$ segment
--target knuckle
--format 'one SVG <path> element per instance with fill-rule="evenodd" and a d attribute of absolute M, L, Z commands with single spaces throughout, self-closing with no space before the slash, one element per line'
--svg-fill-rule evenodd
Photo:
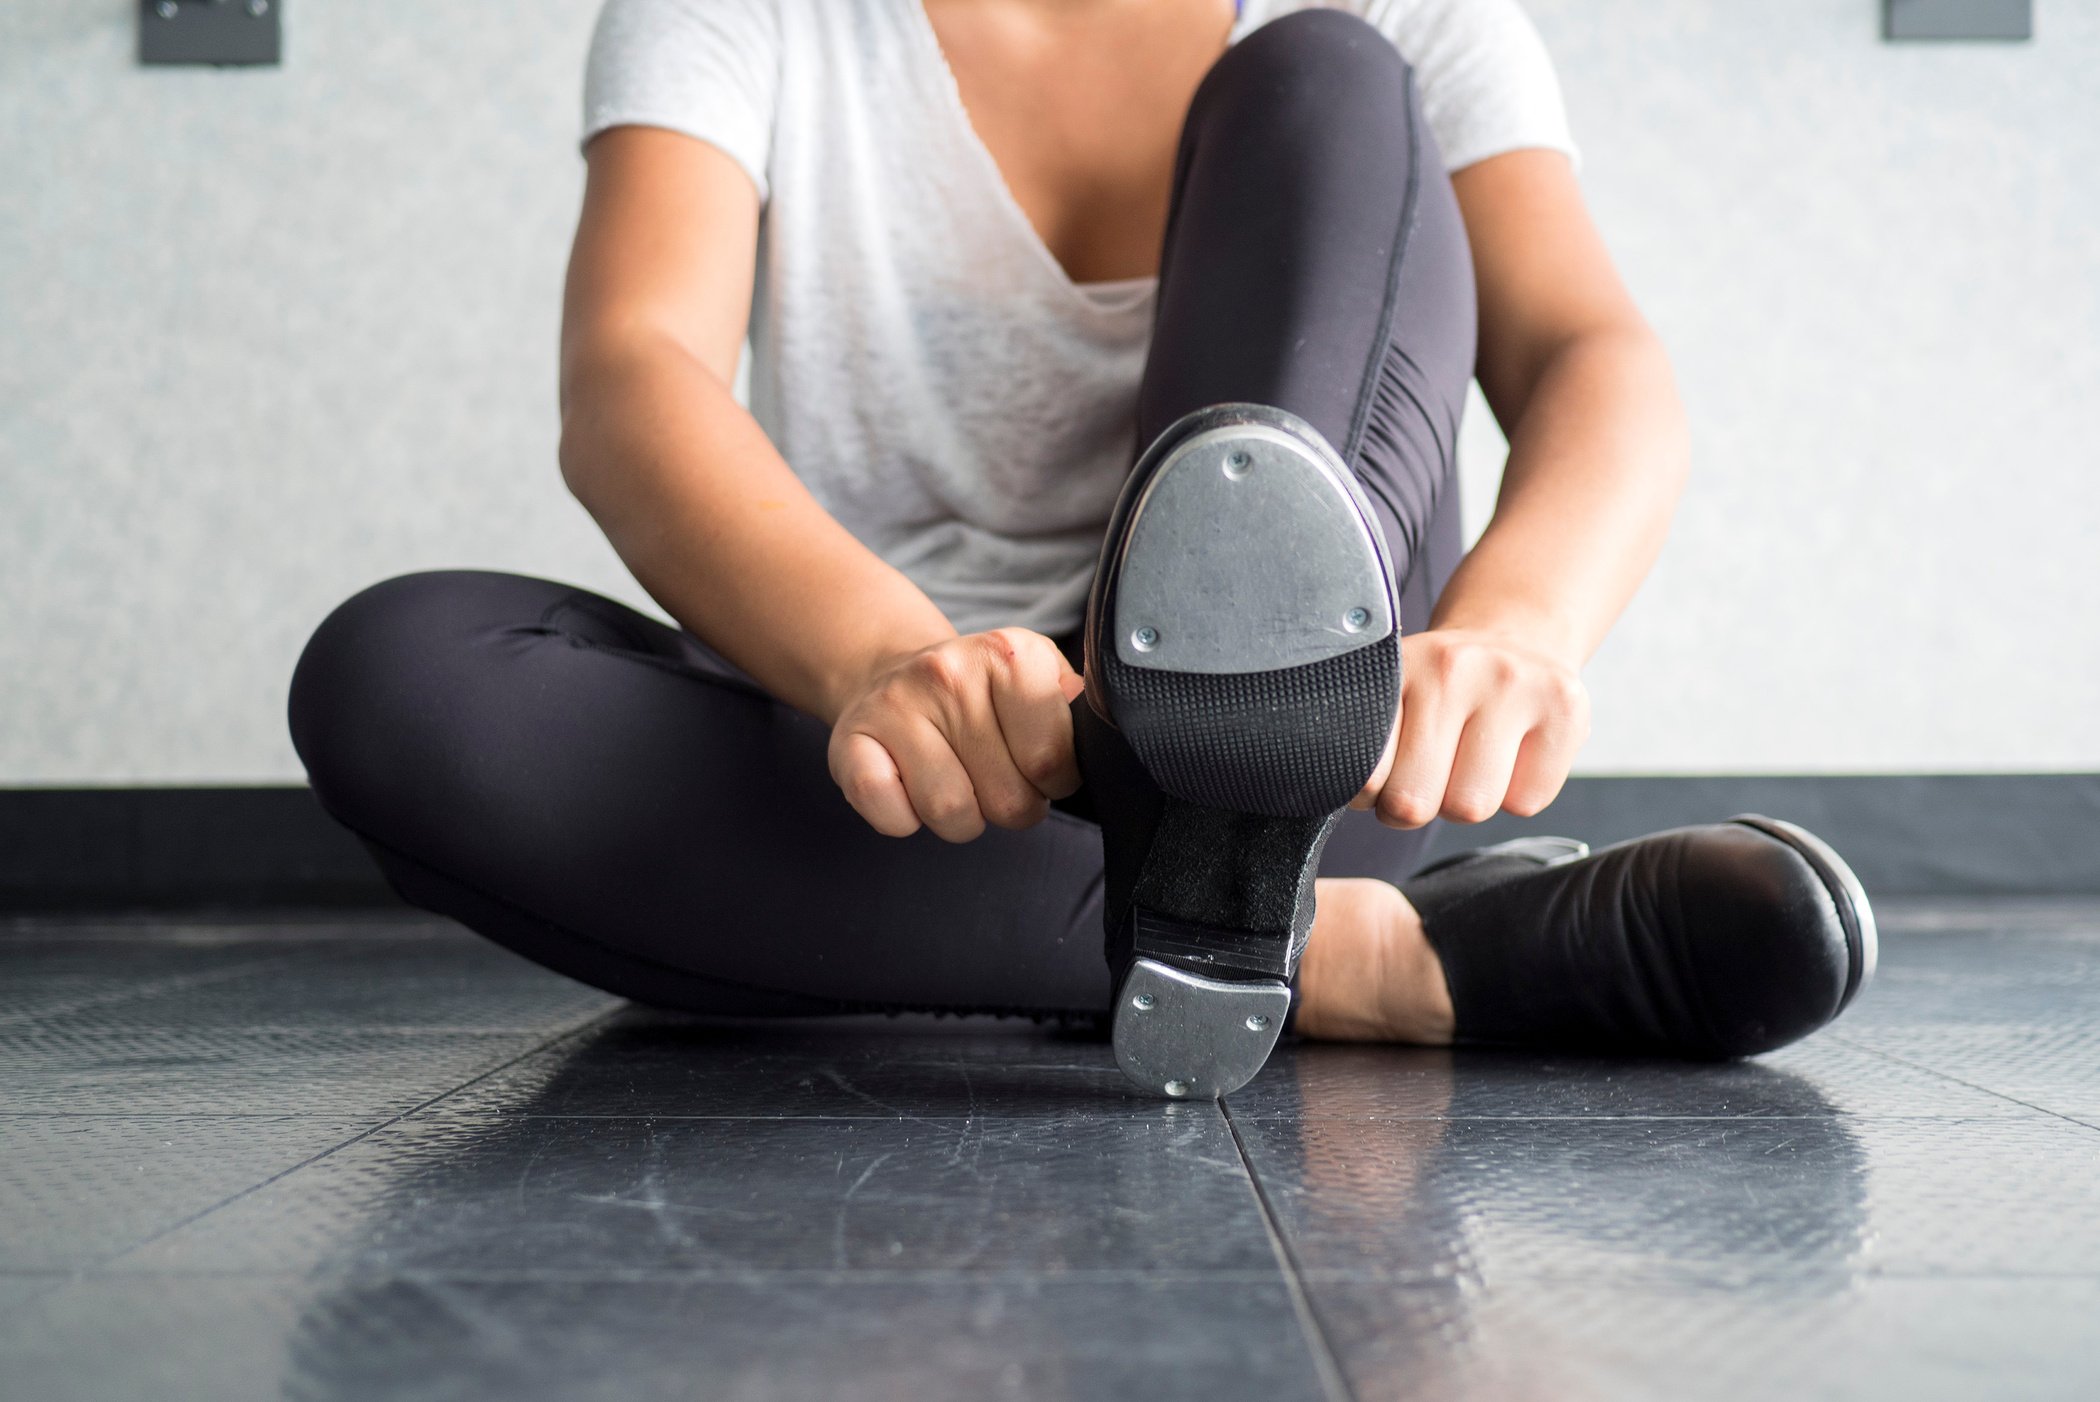
<path fill-rule="evenodd" d="M 1057 780 L 1062 773 L 1063 765 L 1058 754 L 1051 749 L 1043 749 L 1015 756 L 1016 766 L 1024 778 L 1031 784 L 1040 788 Z"/>
<path fill-rule="evenodd" d="M 986 819 L 998 827 L 1013 829 L 1030 826 L 1039 819 L 1042 802 L 1039 796 L 1009 790 L 989 798 L 984 806 Z"/>
<path fill-rule="evenodd" d="M 982 651 L 990 668 L 1009 684 L 1020 685 L 1040 676 L 1045 670 L 1045 651 L 1055 649 L 1047 638 L 1020 627 L 1001 627 L 984 634 Z"/>
<path fill-rule="evenodd" d="M 918 680 L 940 693 L 952 695 L 960 694 L 967 688 L 969 669 L 954 649 L 945 647 L 934 649 L 920 655 L 916 662 Z"/>
<path fill-rule="evenodd" d="M 1007 629 L 997 629 L 971 636 L 967 650 L 974 661 L 990 675 L 998 677 L 1011 677 L 1018 668 L 1018 652 Z"/>
<path fill-rule="evenodd" d="M 1497 810 L 1494 802 L 1473 791 L 1451 795 L 1443 806 L 1443 815 L 1453 821 L 1470 824 L 1484 821 Z"/>
<path fill-rule="evenodd" d="M 1549 699 L 1555 710 L 1565 715 L 1576 715 L 1586 710 L 1587 693 L 1577 674 L 1565 669 L 1556 669 L 1549 675 L 1548 684 Z"/>
<path fill-rule="evenodd" d="M 938 827 L 953 826 L 975 816 L 977 811 L 973 796 L 967 789 L 957 786 L 942 785 L 929 792 L 924 799 L 922 815 L 929 823 Z"/>
<path fill-rule="evenodd" d="M 1413 827 L 1422 825 L 1435 815 L 1435 809 L 1425 797 L 1412 791 L 1388 788 L 1379 798 L 1376 808 L 1379 818 L 1402 826 Z"/>
<path fill-rule="evenodd" d="M 1545 802 L 1536 794 L 1526 793 L 1521 795 L 1513 794 L 1503 805 L 1506 810 L 1515 816 L 1527 818 L 1535 816 L 1545 808 Z"/>
<path fill-rule="evenodd" d="M 952 844 L 960 844 L 970 842 L 983 834 L 984 825 L 981 819 L 974 818 L 966 821 L 959 821 L 943 824 L 929 824 L 935 834 L 943 840 Z"/>
<path fill-rule="evenodd" d="M 1076 761 L 1068 759 L 1050 767 L 1045 774 L 1030 781 L 1046 800 L 1067 798 L 1080 789 L 1082 781 Z"/>
<path fill-rule="evenodd" d="M 984 636 L 994 656 L 1000 660 L 1010 664 L 1019 662 L 1025 655 L 1033 651 L 1034 635 L 1027 630 L 1016 627 L 1007 626 L 990 630 Z"/>

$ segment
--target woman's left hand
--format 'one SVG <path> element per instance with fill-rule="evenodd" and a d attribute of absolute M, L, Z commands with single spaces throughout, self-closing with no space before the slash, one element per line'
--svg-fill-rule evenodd
<path fill-rule="evenodd" d="M 1415 829 L 1440 816 L 1459 822 L 1478 823 L 1500 811 L 1528 817 L 1545 808 L 1558 793 L 1589 730 L 1589 696 L 1574 667 L 1519 641 L 1484 630 L 1433 628 L 1402 640 L 1403 671 L 1401 704 L 1393 735 L 1377 768 L 1351 807 L 1375 811 L 1381 824 Z"/>

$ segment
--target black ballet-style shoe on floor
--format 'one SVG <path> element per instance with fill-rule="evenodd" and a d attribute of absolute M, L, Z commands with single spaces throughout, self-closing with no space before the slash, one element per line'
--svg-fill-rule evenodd
<path fill-rule="evenodd" d="M 1669 830 L 1590 853 L 1582 843 L 1560 838 L 1523 838 L 1435 863 L 1401 885 L 1443 967 L 1456 1017 L 1456 1041 L 1557 1051 L 1725 1059 L 1771 1051 L 1824 1026 L 1846 1008 L 1873 974 L 1878 936 L 1868 897 L 1849 868 L 1826 843 L 1792 823 L 1748 814 L 1723 823 Z"/>
<path fill-rule="evenodd" d="M 1360 486 L 1319 432 L 1293 415 L 1257 405 L 1223 405 L 1180 419 L 1148 449 L 1127 482 L 1112 518 L 1088 606 L 1084 643 L 1085 703 L 1077 708 L 1076 740 L 1083 772 L 1102 823 L 1106 861 L 1107 952 L 1116 991 L 1112 1027 L 1117 1062 L 1138 1087 L 1170 1097 L 1211 1098 L 1239 1088 L 1263 1066 L 1287 1018 L 1291 981 L 1313 920 L 1315 868 L 1335 819 L 1373 772 L 1396 715 L 1401 677 L 1397 593 L 1385 543 Z"/>

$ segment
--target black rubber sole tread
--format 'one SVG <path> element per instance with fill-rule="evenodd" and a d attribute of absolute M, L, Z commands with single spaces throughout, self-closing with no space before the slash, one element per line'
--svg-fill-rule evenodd
<path fill-rule="evenodd" d="M 1381 755 L 1398 701 L 1400 677 L 1399 636 L 1395 633 L 1355 651 L 1303 666 L 1243 674 L 1174 673 L 1130 666 L 1110 652 L 1100 662 L 1116 722 L 1151 777 L 1169 795 L 1204 806 L 1276 817 L 1320 817 L 1342 808 L 1355 797 Z"/>

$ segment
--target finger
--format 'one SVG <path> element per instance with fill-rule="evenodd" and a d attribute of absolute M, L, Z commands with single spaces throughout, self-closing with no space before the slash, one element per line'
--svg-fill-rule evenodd
<path fill-rule="evenodd" d="M 1013 767 L 1031 790 L 1045 798 L 1063 798 L 1077 790 L 1081 781 L 1074 750 L 1068 681 L 1077 679 L 1060 651 L 1046 642 L 1039 647 L 1018 649 L 992 677 L 991 698 L 997 724 Z"/>
<path fill-rule="evenodd" d="M 898 766 L 887 749 L 869 734 L 855 732 L 845 735 L 831 747 L 829 770 L 851 807 L 878 832 L 891 837 L 907 837 L 922 825 L 903 784 Z"/>
<path fill-rule="evenodd" d="M 1355 811 L 1370 811 L 1387 783 L 1394 764 L 1401 718 L 1397 714 L 1377 764 L 1357 796 L 1347 806 Z"/>
<path fill-rule="evenodd" d="M 1048 800 L 1021 774 L 1008 750 L 995 718 L 988 711 L 983 725 L 955 744 L 973 791 L 975 804 L 987 824 L 1008 829 L 1024 829 L 1041 821 L 1048 813 Z"/>
<path fill-rule="evenodd" d="M 1535 727 L 1525 738 L 1519 749 L 1504 806 L 1513 814 L 1525 817 L 1533 816 L 1551 804 L 1563 787 L 1582 739 L 1581 727 L 1566 723 L 1549 723 Z"/>
<path fill-rule="evenodd" d="M 1471 715 L 1457 745 L 1440 813 L 1449 820 L 1465 823 L 1481 823 L 1501 809 L 1507 795 L 1520 747 L 1525 737 L 1524 718 L 1503 708 L 1484 708 Z"/>
<path fill-rule="evenodd" d="M 1021 773 L 1008 746 L 993 700 L 993 684 L 989 675 L 982 679 L 982 692 L 954 708 L 946 732 L 949 743 L 966 771 L 977 808 L 987 824 L 1012 829 L 1024 828 L 1042 820 L 1047 812 L 1047 800 Z"/>
<path fill-rule="evenodd" d="M 1403 688 L 1403 706 L 1393 765 L 1375 806 L 1379 821 L 1389 827 L 1418 828 L 1433 820 L 1441 810 L 1459 738 L 1469 709 L 1459 694 L 1425 686 Z"/>
<path fill-rule="evenodd" d="M 948 842 L 969 842 L 982 834 L 986 825 L 969 771 L 943 732 L 925 718 L 914 715 L 900 718 L 882 739 L 895 760 L 914 811 L 925 826 Z"/>

